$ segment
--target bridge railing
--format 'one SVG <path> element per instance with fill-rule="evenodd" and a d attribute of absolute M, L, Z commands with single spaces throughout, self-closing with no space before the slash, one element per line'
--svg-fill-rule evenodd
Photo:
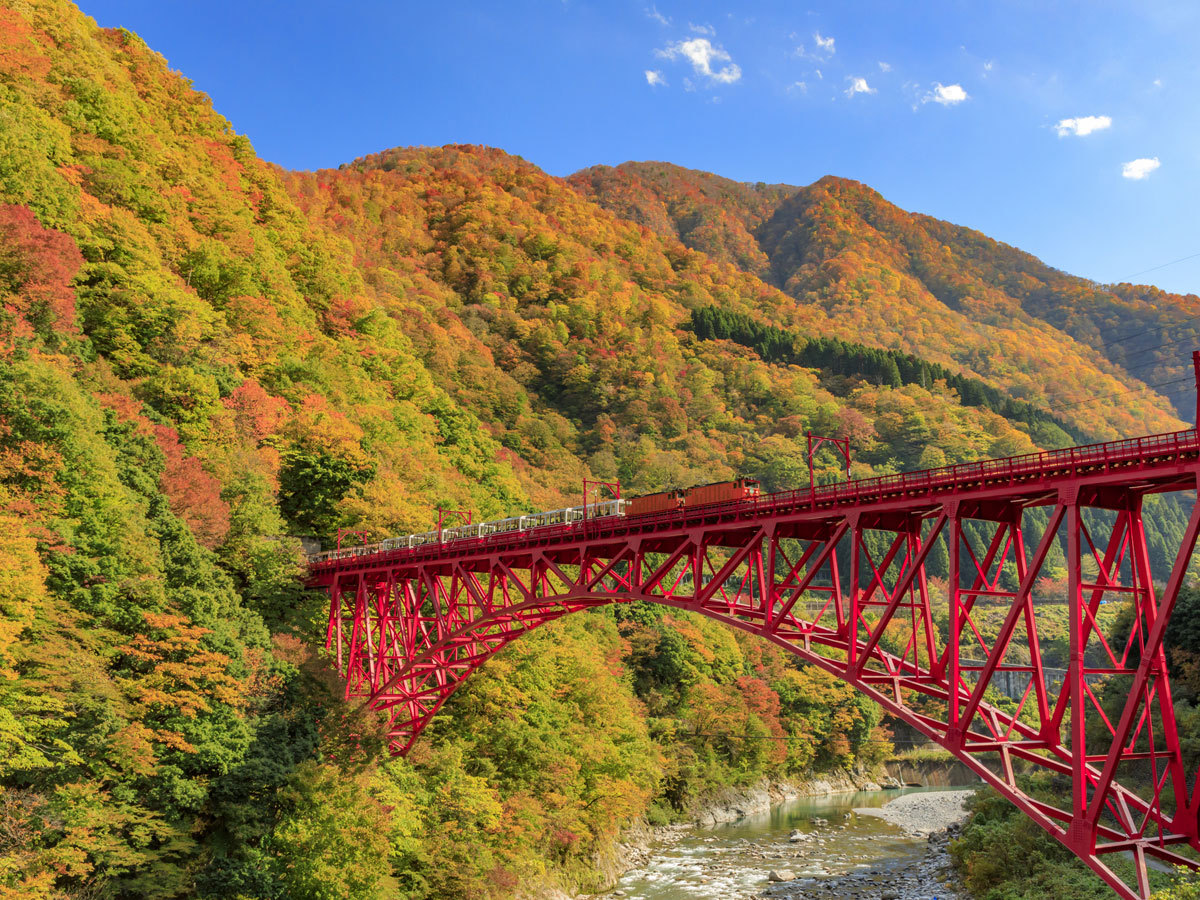
<path fill-rule="evenodd" d="M 1047 474 L 1061 468 L 1076 471 L 1081 467 L 1143 461 L 1152 457 L 1200 450 L 1200 436 L 1194 428 L 1182 431 L 1055 450 L 1038 452 L 1011 457 L 956 464 L 938 468 L 820 485 L 811 491 L 807 488 L 772 493 L 756 498 L 756 502 L 774 505 L 784 502 L 802 505 L 805 501 L 817 504 L 829 501 L 838 502 L 889 493 L 910 494 L 924 490 L 959 487 L 978 482 L 993 482 Z"/>
<path fill-rule="evenodd" d="M 1143 462 L 1159 457 L 1200 452 L 1200 433 L 1193 429 L 968 463 L 959 463 L 933 469 L 866 478 L 771 493 L 715 505 L 679 509 L 637 516 L 635 521 L 648 527 L 686 522 L 692 516 L 741 512 L 756 514 L 771 510 L 827 507 L 889 496 L 908 496 L 987 483 L 1018 480 L 1063 471 L 1077 474 L 1080 470 Z M 383 551 L 378 543 L 319 553 L 309 557 L 309 566 L 379 554 L 419 556 L 451 543 L 458 547 L 505 545 L 531 534 L 543 539 L 563 535 L 620 527 L 630 520 L 625 516 L 615 516 L 582 523 L 546 526 L 524 530 L 424 545 L 414 548 Z"/>

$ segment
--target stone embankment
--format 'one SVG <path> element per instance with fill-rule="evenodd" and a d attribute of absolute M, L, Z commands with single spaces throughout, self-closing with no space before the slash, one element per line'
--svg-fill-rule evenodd
<path fill-rule="evenodd" d="M 886 778 L 882 784 L 874 782 L 872 775 L 843 773 L 805 780 L 799 779 L 780 781 L 762 780 L 751 786 L 721 789 L 706 795 L 692 812 L 691 818 L 694 824 L 703 827 L 738 821 L 747 817 L 767 812 L 776 806 L 799 797 L 817 797 L 856 791 L 876 791 L 884 787 L 901 787 L 900 782 Z"/>
<path fill-rule="evenodd" d="M 692 809 L 687 823 L 652 828 L 639 820 L 623 831 L 620 841 L 609 846 L 595 856 L 593 864 L 605 887 L 613 886 L 625 872 L 645 865 L 651 854 L 651 848 L 673 843 L 695 826 L 710 827 L 769 812 L 772 808 L 789 800 L 809 796 L 818 797 L 836 793 L 881 789 L 881 784 L 872 781 L 872 775 L 865 773 L 841 773 L 809 779 L 772 780 L 764 778 L 750 786 L 721 788 L 704 795 Z M 542 888 L 529 890 L 525 896 L 531 900 L 561 900 L 568 895 Z M 882 775 L 882 787 L 900 787 L 900 782 Z"/>

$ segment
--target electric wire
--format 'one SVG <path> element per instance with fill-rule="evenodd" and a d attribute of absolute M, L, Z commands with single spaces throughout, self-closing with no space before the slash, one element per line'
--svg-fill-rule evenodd
<path fill-rule="evenodd" d="M 1191 377 L 1155 384 L 1147 384 L 1108 395 L 1092 395 L 1076 401 L 1045 406 L 1034 404 L 1039 411 L 1047 413 L 1065 409 L 1070 409 L 1089 403 L 1110 400 L 1149 389 L 1171 386 L 1185 382 L 1191 382 Z M 1150 328 L 1108 343 L 1103 343 L 1093 349 L 1108 349 L 1128 339 L 1166 328 L 1171 328 L 1193 321 L 1200 320 L 1200 314 L 1176 322 Z M 1189 341 L 1196 341 L 1200 344 L 1200 337 L 1187 335 L 1134 351 L 1129 358 L 1135 359 L 1161 349 Z M 1116 363 L 1125 375 L 1158 365 L 1170 367 L 1184 363 L 1172 363 L 1159 359 L 1152 359 L 1131 367 L 1124 364 Z"/>
<path fill-rule="evenodd" d="M 1177 321 L 1157 325 L 1095 345 L 1092 349 L 1107 350 L 1140 336 L 1170 328 L 1174 328 L 1190 322 L 1200 320 L 1200 313 Z M 1163 344 L 1137 349 L 1137 353 L 1145 352 L 1159 348 L 1173 342 L 1167 342 Z"/>
<path fill-rule="evenodd" d="M 1124 391 L 1109 395 L 1093 396 L 1075 402 L 1044 407 L 1037 407 L 1044 412 L 1049 412 L 1072 408 L 1089 403 L 1094 403 L 1104 400 L 1110 400 L 1152 389 L 1167 387 L 1192 381 L 1192 378 L 1182 378 L 1171 381 L 1153 384 L 1147 384 Z"/>
<path fill-rule="evenodd" d="M 1186 365 L 1186 361 L 1183 360 L 1169 361 L 1162 359 L 1153 359 L 1138 365 L 1126 368 L 1122 367 L 1124 373 L 1128 375 L 1133 373 L 1157 366 L 1161 366 L 1168 369 L 1175 368 L 1180 368 Z"/>
<path fill-rule="evenodd" d="M 1200 257 L 1200 251 L 1187 256 L 1140 271 L 1128 277 L 1131 279 L 1152 272 L 1186 261 Z"/>
<path fill-rule="evenodd" d="M 1100 352 L 1109 350 L 1144 335 L 1176 328 L 1192 322 L 1200 321 L 1200 313 L 1177 321 L 1159 324 L 1093 345 L 1088 344 L 1084 341 L 1078 341 Z M 1038 408 L 1045 412 L 1071 408 L 1100 400 L 1113 399 L 1148 388 L 1169 386 L 1181 382 L 1177 381 L 1156 385 L 1147 385 L 1128 391 L 1102 397 L 1088 397 L 1072 403 Z M 1155 345 L 1140 348 L 1130 353 L 1125 362 L 1131 358 L 1135 359 L 1146 354 L 1188 341 L 1200 341 L 1196 336 L 1181 336 Z M 1116 363 L 1127 375 L 1158 364 L 1169 364 L 1157 359 L 1153 359 L 1133 367 Z M 1199 252 L 1194 254 L 1135 273 L 1131 278 L 1191 259 L 1200 257 Z M 1190 381 L 1185 378 L 1180 381 Z"/>

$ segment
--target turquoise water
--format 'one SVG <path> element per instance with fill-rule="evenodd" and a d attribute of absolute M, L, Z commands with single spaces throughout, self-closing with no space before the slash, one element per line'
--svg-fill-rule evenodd
<path fill-rule="evenodd" d="M 645 867 L 626 873 L 611 894 L 633 900 L 723 900 L 756 897 L 768 886 L 767 873 L 773 869 L 788 869 L 798 877 L 832 877 L 886 862 L 916 861 L 924 852 L 926 841 L 906 835 L 901 829 L 874 816 L 854 816 L 852 809 L 881 806 L 900 795 L 923 790 L 919 788 L 838 794 L 814 798 L 799 798 L 776 807 L 769 812 L 711 828 L 690 829 L 652 848 L 652 856 Z M 806 840 L 794 843 L 787 840 L 794 829 L 808 836 Z"/>

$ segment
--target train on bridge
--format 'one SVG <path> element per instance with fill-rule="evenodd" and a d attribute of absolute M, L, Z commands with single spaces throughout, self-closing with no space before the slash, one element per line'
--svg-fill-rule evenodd
<path fill-rule="evenodd" d="M 522 532 L 549 526 L 567 525 L 616 516 L 633 517 L 683 508 L 692 508 L 748 499 L 760 495 L 760 484 L 755 478 L 741 477 L 734 480 L 699 485 L 684 489 L 673 489 L 625 499 L 619 498 L 597 501 L 578 506 L 477 523 L 469 523 L 453 527 L 389 538 L 379 542 L 338 549 L 313 555 L 311 561 L 362 556 L 401 549 L 412 549 L 429 544 L 445 543 L 511 532 Z"/>

